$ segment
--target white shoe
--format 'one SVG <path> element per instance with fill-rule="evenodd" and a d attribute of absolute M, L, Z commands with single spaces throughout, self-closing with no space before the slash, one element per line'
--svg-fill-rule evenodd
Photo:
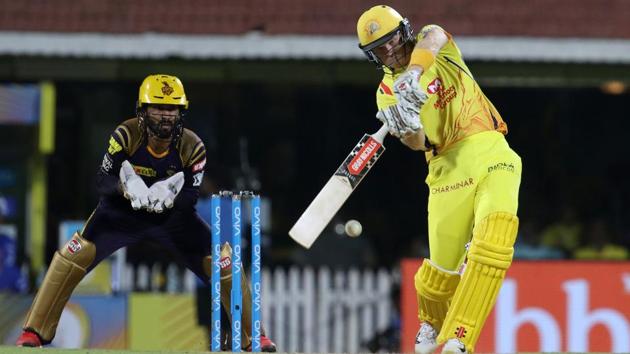
<path fill-rule="evenodd" d="M 449 339 L 444 345 L 441 353 L 444 354 L 468 354 L 467 350 L 465 346 L 460 340 L 456 339 Z"/>
<path fill-rule="evenodd" d="M 423 322 L 416 336 L 415 341 L 415 353 L 420 354 L 431 354 L 435 351 L 438 346 L 436 339 L 437 337 L 437 333 L 433 327 L 429 323 Z"/>

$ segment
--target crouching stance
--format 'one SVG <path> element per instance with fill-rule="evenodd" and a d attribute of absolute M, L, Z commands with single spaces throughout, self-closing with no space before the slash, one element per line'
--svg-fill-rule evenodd
<path fill-rule="evenodd" d="M 172 251 L 192 271 L 208 285 L 209 279 L 209 262 L 211 234 L 207 224 L 200 219 L 195 209 L 199 186 L 203 176 L 206 157 L 204 144 L 193 132 L 183 127 L 183 116 L 189 105 L 181 81 L 176 77 L 168 75 L 150 75 L 142 82 L 137 103 L 137 117 L 124 121 L 112 133 L 97 177 L 100 201 L 82 230 L 56 252 L 43 282 L 27 316 L 23 332 L 17 342 L 18 346 L 38 347 L 52 342 L 63 309 L 76 286 L 86 274 L 104 259 L 120 248 L 147 240 L 155 242 Z M 261 336 L 262 351 L 276 351 L 275 344 L 266 337 Z M 242 342 L 245 350 L 251 345 L 251 333 L 244 331 Z M 229 309 L 230 301 L 229 292 L 224 292 L 221 299 L 224 307 Z M 251 308 L 244 308 L 244 316 L 251 316 Z M 232 254 L 226 249 L 226 258 Z M 226 284 L 224 288 L 232 288 Z"/>

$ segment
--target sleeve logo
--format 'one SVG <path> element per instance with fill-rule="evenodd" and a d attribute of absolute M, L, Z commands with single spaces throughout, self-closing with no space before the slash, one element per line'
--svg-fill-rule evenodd
<path fill-rule="evenodd" d="M 202 172 L 195 174 L 193 177 L 193 186 L 198 187 L 201 185 L 203 177 L 204 172 Z"/>
<path fill-rule="evenodd" d="M 112 137 L 111 136 L 109 142 L 108 153 L 111 155 L 113 155 L 122 150 L 122 146 Z"/>
<path fill-rule="evenodd" d="M 113 166 L 113 162 L 109 155 L 105 154 L 101 165 L 101 169 L 105 172 L 110 172 Z"/>
<path fill-rule="evenodd" d="M 193 165 L 192 170 L 193 173 L 199 171 L 204 169 L 206 163 L 206 159 L 204 158 L 203 160 Z"/>

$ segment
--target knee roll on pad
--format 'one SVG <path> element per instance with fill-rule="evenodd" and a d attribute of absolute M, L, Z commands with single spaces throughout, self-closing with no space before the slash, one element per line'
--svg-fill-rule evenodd
<path fill-rule="evenodd" d="M 473 231 L 473 237 L 468 254 L 468 263 L 472 262 L 481 264 L 498 269 L 506 270 L 510 266 L 513 256 L 513 246 L 515 242 L 518 226 L 518 217 L 507 213 L 494 213 L 484 219 L 477 225 Z"/>
<path fill-rule="evenodd" d="M 50 343 L 54 337 L 61 314 L 64 307 L 76 286 L 86 274 L 86 270 L 94 261 L 96 250 L 94 244 L 83 238 L 76 232 L 72 239 L 56 252 L 40 288 L 27 315 L 24 328 L 36 332 L 45 344 Z"/>
<path fill-rule="evenodd" d="M 460 281 L 460 275 L 454 271 L 449 271 L 439 267 L 429 260 L 425 259 L 415 275 L 414 281 L 417 294 L 418 306 L 418 317 L 421 322 L 428 322 L 439 332 L 448 310 L 450 301 Z"/>
<path fill-rule="evenodd" d="M 457 338 L 465 344 L 469 352 L 473 351 L 484 323 L 490 311 L 494 304 L 507 270 L 511 264 L 513 253 L 513 246 L 516 239 L 518 224 L 518 218 L 513 214 L 502 212 L 498 212 L 489 215 L 476 225 L 473 231 L 473 238 L 468 254 L 468 262 L 460 284 L 457 289 L 437 341 L 442 343 L 451 338 Z"/>

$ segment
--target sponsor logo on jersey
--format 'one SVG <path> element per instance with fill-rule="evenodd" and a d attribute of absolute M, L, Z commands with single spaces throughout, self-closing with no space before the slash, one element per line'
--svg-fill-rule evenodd
<path fill-rule="evenodd" d="M 511 163 L 501 162 L 489 167 L 488 168 L 488 173 L 495 171 L 501 170 L 511 172 L 515 172 L 515 167 L 513 163 Z"/>
<path fill-rule="evenodd" d="M 456 97 L 457 93 L 454 86 L 452 85 L 446 89 L 445 88 L 440 78 L 436 78 L 427 85 L 426 90 L 428 94 L 437 94 L 438 98 L 434 104 L 434 109 L 442 109 Z"/>
<path fill-rule="evenodd" d="M 67 245 L 67 249 L 70 254 L 74 254 L 80 251 L 82 247 L 80 242 L 78 240 L 74 239 L 73 239 L 69 241 Z"/>
<path fill-rule="evenodd" d="M 113 155 L 122 150 L 122 146 L 112 137 L 111 136 L 109 142 L 108 153 L 111 155 Z"/>
<path fill-rule="evenodd" d="M 434 80 L 430 82 L 427 86 L 427 93 L 432 94 L 434 94 L 438 92 L 443 89 L 443 86 L 441 81 L 440 78 L 435 78 Z"/>
<path fill-rule="evenodd" d="M 167 96 L 170 96 L 174 91 L 174 89 L 170 86 L 169 85 L 166 81 L 164 81 L 162 82 L 163 86 L 161 89 L 162 93 Z"/>
<path fill-rule="evenodd" d="M 134 165 L 134 167 L 133 167 L 136 174 L 139 175 L 150 177 L 155 177 L 157 174 L 155 170 L 151 168 Z"/>
<path fill-rule="evenodd" d="M 201 172 L 194 175 L 193 176 L 193 186 L 197 187 L 201 185 L 203 178 L 203 176 L 204 172 Z"/>
<path fill-rule="evenodd" d="M 193 165 L 192 172 L 197 172 L 201 170 L 205 167 L 206 161 L 205 157 L 203 160 Z"/>
<path fill-rule="evenodd" d="M 380 145 L 377 141 L 372 138 L 369 138 L 357 153 L 355 157 L 351 161 L 348 167 L 349 172 L 354 175 L 358 175 L 364 168 L 377 151 Z"/>
<path fill-rule="evenodd" d="M 101 165 L 101 169 L 105 172 L 110 172 L 113 166 L 113 162 L 109 156 L 108 154 L 105 154 Z"/>
<path fill-rule="evenodd" d="M 463 188 L 471 186 L 475 183 L 474 182 L 473 178 L 469 178 L 449 185 L 443 186 L 434 187 L 431 189 L 431 193 L 434 194 L 444 193 L 454 191 Z"/>
<path fill-rule="evenodd" d="M 166 175 L 169 177 L 173 175 L 177 172 L 178 168 L 178 167 L 172 164 L 171 164 L 166 171 Z"/>
<path fill-rule="evenodd" d="M 454 86 L 452 84 L 449 88 L 445 89 L 442 88 L 441 90 L 437 91 L 438 98 L 434 104 L 434 108 L 437 109 L 444 109 L 448 103 L 450 103 L 457 95 L 457 91 L 456 91 Z"/>

